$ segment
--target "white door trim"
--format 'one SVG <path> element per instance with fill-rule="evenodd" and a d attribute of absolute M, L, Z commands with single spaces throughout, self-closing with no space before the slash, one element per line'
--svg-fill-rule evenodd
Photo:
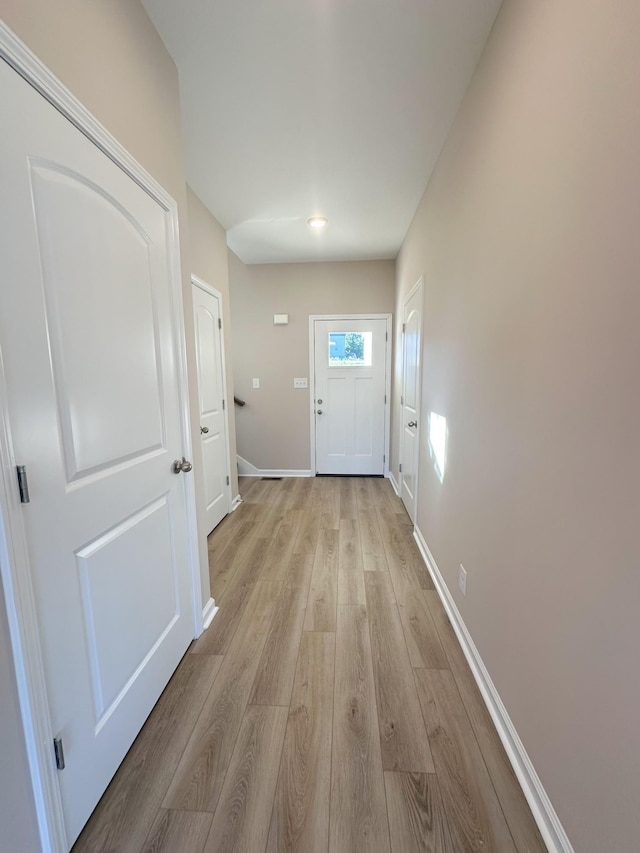
<path fill-rule="evenodd" d="M 42 850 L 46 853 L 67 853 L 68 848 L 58 778 L 53 759 L 53 738 L 25 530 L 16 488 L 15 467 L 5 389 L 2 356 L 0 352 L 0 570 L 8 619 L 27 755 L 30 769 Z M 169 224 L 168 244 L 170 249 L 172 310 L 178 362 L 177 366 L 181 433 L 185 457 L 192 457 L 182 286 L 179 251 L 177 204 L 4 23 L 0 20 L 0 58 L 11 66 L 77 128 L 139 185 L 166 211 Z M 201 598 L 195 490 L 192 477 L 185 480 L 188 541 L 195 637 L 201 634 L 203 605 Z"/>
<path fill-rule="evenodd" d="M 311 476 L 315 478 L 317 469 L 316 456 L 315 399 L 315 342 L 314 325 L 315 321 L 352 320 L 386 320 L 385 381 L 385 394 L 386 398 L 385 409 L 384 469 L 384 476 L 389 477 L 390 431 L 391 361 L 392 329 L 392 314 L 362 313 L 364 314 L 331 314 L 309 315 L 309 373 L 310 393 L 309 397 L 310 415 L 310 462 Z"/>
<path fill-rule="evenodd" d="M 192 285 L 197 287 L 212 296 L 218 299 L 220 307 L 220 316 L 222 323 L 220 330 L 221 362 L 223 398 L 225 402 L 224 410 L 225 412 L 224 416 L 226 451 L 225 455 L 227 475 L 229 482 L 225 489 L 227 504 L 227 514 L 231 511 L 232 501 L 231 472 L 231 460 L 229 450 L 230 443 L 229 440 L 230 435 L 229 414 L 230 403 L 227 392 L 226 366 L 224 332 L 225 330 L 225 324 L 223 318 L 223 296 L 221 292 L 192 273 L 191 278 Z"/>
<path fill-rule="evenodd" d="M 418 386 L 416 406 L 419 421 L 422 415 L 421 408 L 422 386 L 422 368 L 423 364 L 422 353 L 422 344 L 424 316 L 424 275 L 420 277 L 404 298 L 403 303 L 401 321 L 404 323 L 406 305 L 421 288 L 422 290 L 421 308 L 419 329 L 420 333 L 420 343 L 418 351 Z M 413 521 L 415 526 L 417 521 L 419 490 L 419 463 L 415 471 L 415 490 L 414 517 Z M 403 403 L 400 407 L 400 424 L 399 463 L 401 466 L 404 446 L 403 431 Z M 401 395 L 404 389 L 404 335 L 400 342 L 400 352 L 402 356 L 401 381 Z M 420 427 L 416 430 L 417 454 L 418 464 L 420 457 Z M 398 496 L 402 496 L 403 473 L 399 470 L 398 485 Z"/>

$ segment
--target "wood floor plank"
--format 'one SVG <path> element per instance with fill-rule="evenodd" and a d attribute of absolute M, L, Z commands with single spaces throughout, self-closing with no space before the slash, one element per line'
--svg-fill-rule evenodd
<path fill-rule="evenodd" d="M 267 637 L 270 619 L 273 614 L 280 587 L 274 584 L 258 583 L 240 623 L 236 634 L 192 732 L 163 803 L 164 808 L 214 812 L 218 801 L 235 742 Z"/>
<path fill-rule="evenodd" d="M 283 478 L 281 486 L 281 494 L 280 501 L 282 506 L 288 510 L 295 509 L 299 503 L 299 496 L 303 482 L 302 478 L 290 478 Z"/>
<path fill-rule="evenodd" d="M 190 650 L 195 654 L 226 654 L 233 639 L 237 627 L 251 595 L 263 564 L 268 546 L 268 540 L 257 539 L 251 545 L 245 559 L 236 569 L 219 599 L 220 608 L 211 626 L 200 636 Z M 212 584 L 212 591 L 217 588 Z"/>
<path fill-rule="evenodd" d="M 253 518 L 238 530 L 236 537 L 218 557 L 212 548 L 209 552 L 209 571 L 212 596 L 219 602 L 222 598 L 235 573 L 247 563 L 251 556 L 257 540 L 257 525 Z"/>
<path fill-rule="evenodd" d="M 256 515 L 256 508 L 252 505 L 243 503 L 237 510 L 229 514 L 220 522 L 212 533 L 207 537 L 209 555 L 213 554 L 216 560 L 230 544 L 234 542 L 245 526 L 254 523 Z"/>
<path fill-rule="evenodd" d="M 341 518 L 339 533 L 338 590 L 338 604 L 366 604 L 363 561 L 359 527 L 356 518 Z"/>
<path fill-rule="evenodd" d="M 449 669 L 449 663 L 431 614 L 424 590 L 416 590 L 406 593 L 404 603 L 398 606 L 410 660 L 413 667 L 431 669 Z"/>
<path fill-rule="evenodd" d="M 410 664 L 401 623 L 396 605 L 391 601 L 391 581 L 388 573 L 368 572 L 365 581 L 373 666 L 382 758 L 384 769 L 427 773 L 435 771 Z"/>
<path fill-rule="evenodd" d="M 290 560 L 285 581 L 276 605 L 277 617 L 273 620 L 261 658 L 249 701 L 250 704 L 278 705 L 288 706 L 290 702 L 300 641 L 305 615 L 305 611 L 314 559 L 308 555 L 294 555 Z"/>
<path fill-rule="evenodd" d="M 143 848 L 143 853 L 202 853 L 211 825 L 213 817 L 210 813 L 179 811 L 161 809 L 156 817 Z"/>
<path fill-rule="evenodd" d="M 356 519 L 358 510 L 356 493 L 355 478 L 348 477 L 344 477 L 339 479 L 340 487 L 340 519 Z"/>
<path fill-rule="evenodd" d="M 437 593 L 428 591 L 424 593 L 431 613 L 473 730 L 518 850 L 533 853 L 544 853 L 546 847 L 491 718 L 462 650 Z"/>
<path fill-rule="evenodd" d="M 304 512 L 294 545 L 293 554 L 306 554 L 315 555 L 319 537 L 321 522 L 321 518 L 319 510 L 308 506 Z M 310 496 L 309 502 L 314 499 Z"/>
<path fill-rule="evenodd" d="M 436 774 L 424 774 L 396 773 L 387 771 L 385 775 L 385 783 L 392 849 L 392 853 L 459 853 L 453 845 L 441 797 Z"/>
<path fill-rule="evenodd" d="M 130 853 L 141 849 L 167 790 L 193 727 L 222 664 L 222 657 L 186 655 L 150 715 L 73 848 L 73 853 L 94 853 L 99 850 L 114 853 Z"/>
<path fill-rule="evenodd" d="M 420 699 L 450 830 L 456 851 L 496 850 L 502 853 L 511 853 L 516 850 L 514 843 L 459 693 L 452 672 L 443 670 L 419 670 L 414 671 Z"/>
<path fill-rule="evenodd" d="M 260 576 L 261 580 L 283 582 L 289 562 L 293 553 L 297 537 L 301 528 L 304 514 L 301 510 L 288 509 L 267 549 Z"/>
<path fill-rule="evenodd" d="M 365 572 L 370 571 L 381 571 L 388 572 L 389 570 L 388 564 L 385 555 L 374 555 L 366 553 L 363 553 L 363 567 Z M 394 601 L 395 599 L 395 590 L 394 592 Z"/>
<path fill-rule="evenodd" d="M 333 699 L 335 652 L 335 635 L 331 633 L 310 632 L 302 635 L 291 703 L 289 713 L 266 853 L 326 853 L 328 847 Z"/>
<path fill-rule="evenodd" d="M 397 522 L 395 516 L 386 506 L 377 510 L 386 558 L 398 604 L 405 604 L 409 595 L 422 588 L 413 567 L 414 557 L 411 551 L 407 547 L 406 537 Z"/>
<path fill-rule="evenodd" d="M 385 552 L 377 514 L 375 509 L 359 510 L 358 519 L 361 533 L 362 547 L 363 553 L 378 556 L 382 556 Z"/>
<path fill-rule="evenodd" d="M 339 530 L 340 510 L 340 485 L 339 478 L 331 477 L 320 477 L 319 481 L 322 487 L 321 510 L 321 528 Z"/>
<path fill-rule="evenodd" d="M 332 528 L 323 528 L 320 532 L 318 544 L 315 555 L 310 589 L 307 605 L 304 626 L 304 631 L 335 631 L 336 623 L 337 588 L 339 547 L 339 531 Z"/>
<path fill-rule="evenodd" d="M 359 606 L 341 605 L 338 609 L 336 641 L 336 661 L 331 783 L 330 834 L 329 850 L 333 853 L 390 853 L 389 834 L 378 728 L 370 644 L 366 608 Z"/>
<path fill-rule="evenodd" d="M 428 569 L 423 559 L 413 536 L 413 528 L 407 526 L 399 525 L 400 533 L 404 538 L 404 545 L 414 573 L 420 587 L 426 590 L 433 590 L 435 587 Z"/>
<path fill-rule="evenodd" d="M 244 717 L 205 848 L 206 853 L 262 853 L 266 845 L 287 719 L 287 709 L 282 707 L 255 706 L 248 707 Z"/>
<path fill-rule="evenodd" d="M 370 483 L 371 483 L 371 478 L 362 477 L 357 479 L 356 486 L 356 492 L 358 511 L 375 510 L 375 504 Z"/>

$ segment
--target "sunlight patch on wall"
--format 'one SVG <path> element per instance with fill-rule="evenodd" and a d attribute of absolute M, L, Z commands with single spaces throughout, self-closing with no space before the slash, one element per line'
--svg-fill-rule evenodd
<path fill-rule="evenodd" d="M 434 468 L 440 481 L 443 482 L 446 464 L 447 438 L 447 423 L 445 417 L 430 411 L 428 421 L 429 443 L 429 451 L 434 463 Z"/>

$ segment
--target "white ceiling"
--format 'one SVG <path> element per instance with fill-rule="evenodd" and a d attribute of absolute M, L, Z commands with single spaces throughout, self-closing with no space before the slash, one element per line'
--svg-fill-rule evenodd
<path fill-rule="evenodd" d="M 395 258 L 496 16 L 501 0 L 179 0 L 142 0 L 145 7 L 179 69 L 188 182 L 227 231 L 228 246 L 246 263 Z M 329 225 L 323 234 L 312 233 L 306 223 L 313 213 L 328 217 Z"/>

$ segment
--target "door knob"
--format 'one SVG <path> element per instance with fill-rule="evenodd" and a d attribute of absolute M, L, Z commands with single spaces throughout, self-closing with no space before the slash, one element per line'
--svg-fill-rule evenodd
<path fill-rule="evenodd" d="M 318 409 L 317 412 L 318 415 L 320 415 L 324 412 L 320 409 Z"/>
<path fill-rule="evenodd" d="M 172 469 L 174 474 L 178 474 L 183 472 L 186 473 L 190 472 L 192 469 L 192 463 L 186 460 L 184 456 L 181 460 L 175 460 L 173 464 Z"/>
<path fill-rule="evenodd" d="M 209 428 L 205 426 L 203 428 L 201 425 L 201 434 L 206 434 L 209 432 Z"/>
<path fill-rule="evenodd" d="M 417 421 L 411 421 L 406 425 L 409 427 L 417 427 Z"/>
<path fill-rule="evenodd" d="M 319 399 L 317 400 L 318 404 L 322 404 L 323 400 L 321 399 Z"/>

